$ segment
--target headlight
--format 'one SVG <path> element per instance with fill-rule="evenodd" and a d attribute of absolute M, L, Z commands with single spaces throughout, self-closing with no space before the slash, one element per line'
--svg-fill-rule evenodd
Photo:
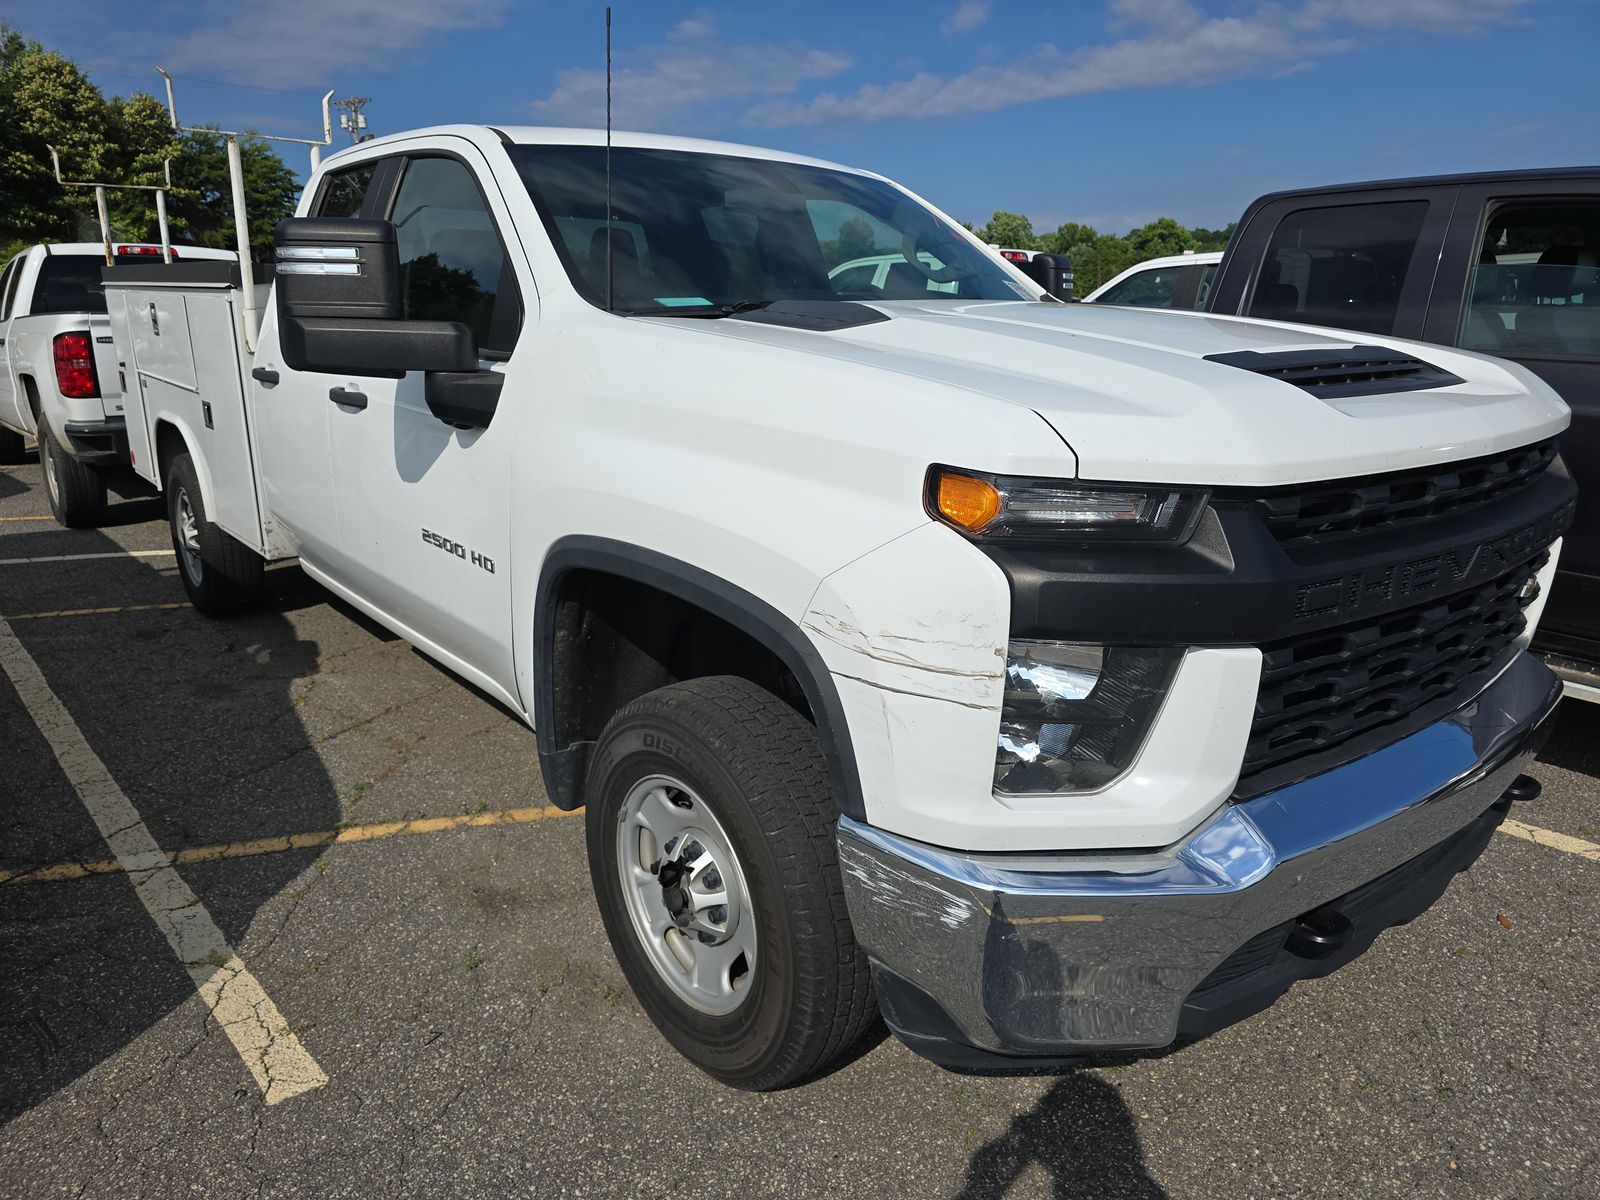
<path fill-rule="evenodd" d="M 1175 541 L 1188 534 L 1207 496 L 1204 491 L 1140 485 L 1115 485 L 988 475 L 935 466 L 928 471 L 926 505 L 930 515 L 970 536 L 1010 540 Z"/>
<path fill-rule="evenodd" d="M 1048 793 L 1092 791 L 1112 781 L 1131 765 L 1151 727 L 1184 653 L 1182 647 L 1148 648 L 1077 643 L 1034 641 L 1010 643 L 994 780 L 995 790 L 1007 793 Z"/>

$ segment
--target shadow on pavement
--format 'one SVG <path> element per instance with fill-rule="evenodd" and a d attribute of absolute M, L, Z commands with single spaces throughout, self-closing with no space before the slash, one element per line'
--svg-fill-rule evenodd
<path fill-rule="evenodd" d="M 335 828 L 341 803 L 301 719 L 292 685 L 317 671 L 318 644 L 299 639 L 283 610 L 308 602 L 296 571 L 278 605 L 213 622 L 185 607 L 13 621 L 11 630 L 163 850 Z M 200 1006 L 191 980 L 122 873 L 0 885 L 0 1125 L 11 1120 L 118 1054 L 187 1003 L 175 1035 L 110 1069 L 167 1070 L 202 1038 L 222 1034 Z M 7 674 L 0 670 L 0 874 L 110 859 L 110 850 Z M 117 557 L 97 561 L 30 564 L 0 569 L 0 614 L 24 614 L 71 607 L 89 593 L 105 593 L 113 604 L 146 605 L 185 601 L 180 583 L 163 561 Z M 262 905 L 292 883 L 321 852 L 311 848 L 250 858 L 248 870 L 227 870 L 224 891 L 206 885 L 220 874 L 178 867 L 232 945 L 237 947 Z M 77 553 L 113 552 L 119 548 L 100 533 L 74 533 Z M 0 535 L 0 558 L 26 555 L 28 535 Z M 120 1093 L 122 1081 L 112 1074 L 105 1087 Z"/>
<path fill-rule="evenodd" d="M 1555 730 L 1539 756 L 1540 761 L 1565 769 L 1600 777 L 1600 704 L 1568 698 L 1562 701 Z"/>
<path fill-rule="evenodd" d="M 1049 1179 L 1052 1200 L 1164 1200 L 1167 1194 L 1145 1171 L 1141 1147 L 1130 1114 L 1117 1091 L 1096 1075 L 1080 1072 L 1062 1078 L 1052 1086 L 1030 1110 L 1015 1117 L 1004 1133 L 981 1147 L 972 1156 L 956 1200 L 1000 1200 L 1028 1169 L 1038 1167 Z"/>

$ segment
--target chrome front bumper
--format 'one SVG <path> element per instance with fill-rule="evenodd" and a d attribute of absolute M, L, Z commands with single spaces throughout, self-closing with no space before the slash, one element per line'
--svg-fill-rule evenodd
<path fill-rule="evenodd" d="M 1480 851 L 1503 809 L 1489 813 L 1536 754 L 1560 696 L 1560 684 L 1539 659 L 1524 652 L 1473 701 L 1449 717 L 1358 761 L 1223 810 L 1182 841 L 1155 853 L 970 855 L 931 847 L 841 817 L 838 853 L 856 937 L 871 957 L 886 1021 L 913 1049 L 947 1065 L 980 1067 L 1167 1045 L 1180 1036 L 1197 1036 L 1265 1006 L 1296 978 L 1326 972 L 1364 949 L 1380 929 L 1421 912 Z M 1339 947 L 1294 945 L 1294 929 L 1344 921 L 1341 904 L 1365 921 Z M 1208 1018 L 1193 998 L 1215 975 L 1228 975 L 1227 1002 Z M 1304 926 L 1285 925 L 1313 912 L 1321 914 Z"/>

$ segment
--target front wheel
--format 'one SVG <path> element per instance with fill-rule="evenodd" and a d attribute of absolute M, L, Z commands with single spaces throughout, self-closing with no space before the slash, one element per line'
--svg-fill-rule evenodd
<path fill-rule="evenodd" d="M 191 456 L 181 452 L 169 462 L 165 475 L 169 525 L 180 578 L 192 605 L 204 615 L 218 617 L 233 614 L 253 602 L 261 588 L 264 560 L 208 520 Z"/>
<path fill-rule="evenodd" d="M 708 1074 L 736 1088 L 765 1090 L 788 1086 L 824 1069 L 849 1051 L 877 1016 L 866 956 L 855 943 L 844 900 L 834 841 L 835 819 L 826 771 L 814 727 L 776 696 L 741 678 L 710 677 L 667 686 L 628 704 L 611 719 L 595 746 L 587 791 L 586 831 L 592 881 L 610 941 L 628 981 L 647 1014 L 675 1048 Z"/>
<path fill-rule="evenodd" d="M 78 461 L 67 454 L 56 440 L 45 421 L 41 417 L 38 429 L 39 454 L 52 515 L 65 528 L 84 528 L 96 526 L 104 520 L 107 503 L 107 490 L 104 478 L 97 470 Z"/>

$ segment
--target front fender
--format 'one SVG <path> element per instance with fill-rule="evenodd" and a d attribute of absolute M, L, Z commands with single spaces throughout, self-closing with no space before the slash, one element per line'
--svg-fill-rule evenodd
<path fill-rule="evenodd" d="M 560 746 L 556 735 L 554 662 L 557 598 L 562 579 L 573 570 L 593 569 L 636 581 L 683 599 L 733 625 L 775 654 L 798 680 L 814 716 L 837 807 L 845 814 L 864 821 L 865 809 L 850 730 L 835 682 L 812 640 L 788 617 L 755 595 L 696 566 L 640 546 L 611 539 L 576 534 L 556 541 L 543 561 L 537 590 L 534 619 L 534 721 L 541 764 L 551 798 L 559 808 L 575 808 L 581 801 L 591 743 Z"/>

